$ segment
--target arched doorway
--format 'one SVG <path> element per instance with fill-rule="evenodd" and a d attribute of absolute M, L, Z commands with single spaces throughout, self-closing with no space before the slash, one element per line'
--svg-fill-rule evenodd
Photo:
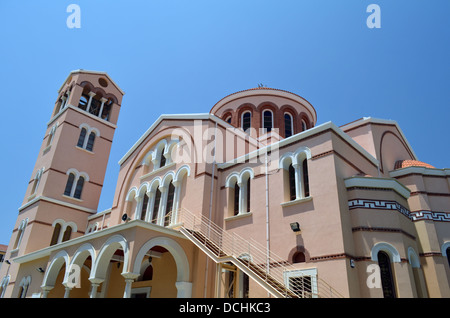
<path fill-rule="evenodd" d="M 131 297 L 144 297 L 144 294 L 152 298 L 158 298 L 191 297 L 192 285 L 190 281 L 189 263 L 183 248 L 173 239 L 166 237 L 157 237 L 151 239 L 144 244 L 139 251 L 134 262 L 133 273 L 140 273 L 132 286 Z"/>

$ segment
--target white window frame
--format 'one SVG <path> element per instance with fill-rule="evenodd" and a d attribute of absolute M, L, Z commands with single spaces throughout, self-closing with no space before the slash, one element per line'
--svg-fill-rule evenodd
<path fill-rule="evenodd" d="M 317 268 L 309 268 L 307 269 L 300 269 L 289 271 L 284 272 L 284 277 L 285 287 L 286 285 L 289 289 L 289 279 L 292 278 L 299 277 L 303 277 L 307 276 L 311 277 L 311 290 L 312 298 L 318 298 L 318 289 L 317 272 Z"/>

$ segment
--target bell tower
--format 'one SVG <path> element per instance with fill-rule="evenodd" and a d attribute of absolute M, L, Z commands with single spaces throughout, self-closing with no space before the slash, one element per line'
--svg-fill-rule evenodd
<path fill-rule="evenodd" d="M 97 212 L 98 205 L 115 130 L 124 93 L 106 73 L 82 70 L 77 70 L 71 72 L 60 88 L 42 143 L 18 216 L 5 257 L 11 264 L 7 274 L 14 280 L 14 258 L 83 235 L 86 228 L 88 217 Z M 4 277 L 7 266 L 2 266 L 0 279 Z"/>

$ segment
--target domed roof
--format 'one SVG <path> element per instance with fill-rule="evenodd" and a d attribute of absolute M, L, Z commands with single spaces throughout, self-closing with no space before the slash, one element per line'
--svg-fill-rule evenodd
<path fill-rule="evenodd" d="M 399 169 L 409 167 L 418 167 L 435 168 L 435 167 L 429 164 L 416 160 L 400 160 L 396 161 L 394 169 Z"/>
<path fill-rule="evenodd" d="M 260 96 L 264 96 L 268 97 L 272 96 L 277 97 L 281 97 L 291 101 L 298 105 L 302 105 L 306 109 L 309 114 L 314 126 L 317 120 L 317 114 L 315 109 L 309 101 L 302 97 L 292 92 L 280 89 L 265 87 L 267 86 L 262 86 L 243 90 L 230 94 L 224 97 L 215 104 L 210 111 L 210 113 L 215 114 L 222 108 L 222 110 L 225 105 L 229 105 L 232 101 L 242 100 L 249 97 Z"/>

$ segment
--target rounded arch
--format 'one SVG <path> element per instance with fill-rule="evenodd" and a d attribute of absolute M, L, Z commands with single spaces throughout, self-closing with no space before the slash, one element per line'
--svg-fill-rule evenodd
<path fill-rule="evenodd" d="M 389 256 L 392 262 L 397 263 L 401 262 L 400 254 L 394 246 L 388 243 L 384 242 L 379 242 L 374 245 L 371 251 L 371 257 L 372 261 L 374 261 L 378 262 L 378 252 L 382 251 L 386 252 Z"/>
<path fill-rule="evenodd" d="M 68 271 L 68 264 L 70 263 L 70 259 L 68 253 L 64 250 L 62 250 L 57 253 L 52 259 L 52 260 L 46 270 L 45 273 L 43 281 L 42 286 L 54 287 L 56 280 L 63 265 L 65 264 L 65 272 L 67 275 Z"/>
<path fill-rule="evenodd" d="M 138 191 L 137 187 L 132 187 L 128 192 L 126 196 L 125 201 L 128 201 L 129 202 L 134 200 L 138 192 Z"/>
<path fill-rule="evenodd" d="M 441 248 L 441 250 L 442 256 L 446 257 L 450 255 L 447 254 L 447 251 L 450 247 L 450 241 L 445 241 L 447 242 L 444 242 Z"/>
<path fill-rule="evenodd" d="M 77 267 L 82 268 L 85 262 L 88 257 L 91 257 L 92 263 L 93 265 L 96 259 L 96 252 L 92 245 L 89 243 L 85 243 L 78 248 L 74 254 L 70 263 L 68 267 L 69 271 L 66 271 L 66 274 L 64 278 L 63 284 L 67 283 L 67 282 L 69 278 L 69 273 L 70 273 L 73 266 L 74 265 L 79 266 Z"/>
<path fill-rule="evenodd" d="M 153 191 L 154 191 L 159 187 L 160 187 L 162 183 L 162 179 L 159 177 L 155 177 L 157 178 L 154 178 L 151 182 L 148 187 L 148 192 Z"/>
<path fill-rule="evenodd" d="M 242 182 L 247 180 L 248 178 L 253 179 L 254 177 L 254 173 L 252 168 L 245 168 L 240 172 L 239 177 L 239 181 Z"/>
<path fill-rule="evenodd" d="M 232 172 L 227 178 L 225 183 L 225 187 L 229 188 L 230 187 L 234 188 L 236 183 L 238 183 L 240 178 L 239 179 L 239 174 L 236 172 Z"/>
<path fill-rule="evenodd" d="M 149 190 L 149 183 L 147 182 L 143 182 L 145 183 L 142 183 L 136 193 L 136 198 L 143 197 Z"/>
<path fill-rule="evenodd" d="M 284 154 L 280 157 L 279 164 L 279 168 L 281 168 L 285 170 L 288 170 L 290 165 L 293 163 L 292 156 L 293 158 L 293 154 L 292 152 L 288 152 Z"/>
<path fill-rule="evenodd" d="M 184 177 L 185 176 L 190 176 L 190 169 L 189 165 L 182 165 L 177 171 L 174 178 L 174 182 L 180 182 Z"/>
<path fill-rule="evenodd" d="M 170 252 L 174 259 L 176 264 L 177 272 L 177 282 L 190 282 L 190 268 L 188 260 L 186 255 L 182 247 L 174 240 L 168 237 L 155 237 L 146 242 L 140 249 L 135 259 L 133 266 L 133 273 L 140 273 L 141 264 L 147 252 L 152 248 L 156 246 L 162 246 Z"/>
<path fill-rule="evenodd" d="M 162 179 L 162 183 L 161 186 L 164 187 L 168 187 L 170 183 L 170 182 L 174 181 L 175 177 L 175 173 L 172 171 L 168 171 L 164 176 Z"/>
<path fill-rule="evenodd" d="M 90 279 L 92 278 L 105 279 L 108 266 L 111 259 L 116 250 L 121 249 L 124 254 L 124 258 L 123 273 L 127 272 L 128 268 L 129 258 L 129 245 L 126 239 L 121 235 L 117 234 L 109 238 L 103 245 L 95 261 L 93 264 L 91 272 Z"/>
<path fill-rule="evenodd" d="M 311 159 L 311 150 L 307 147 L 301 146 L 303 147 L 298 148 L 293 155 L 293 163 L 295 163 L 299 164 L 305 159 Z"/>
<path fill-rule="evenodd" d="M 408 250 L 408 260 L 412 267 L 413 268 L 420 268 L 420 261 L 418 256 L 414 249 L 411 247 L 409 247 Z"/>

